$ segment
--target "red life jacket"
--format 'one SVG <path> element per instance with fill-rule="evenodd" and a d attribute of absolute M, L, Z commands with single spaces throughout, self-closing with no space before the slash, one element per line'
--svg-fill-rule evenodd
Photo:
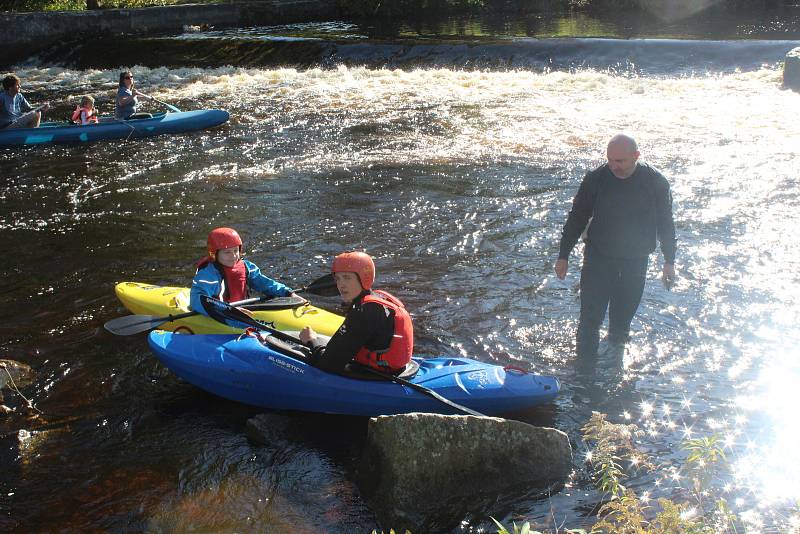
<path fill-rule="evenodd" d="M 98 123 L 98 118 L 95 110 L 93 109 L 77 106 L 75 110 L 72 115 L 72 121 L 82 124 L 81 117 L 81 112 L 85 112 L 87 119 L 88 123 Z"/>
<path fill-rule="evenodd" d="M 248 294 L 247 281 L 247 276 L 248 272 L 246 267 L 244 261 L 240 260 L 232 267 L 226 267 L 214 261 L 210 257 L 206 257 L 197 262 L 197 270 L 201 269 L 206 265 L 213 262 L 215 266 L 222 275 L 221 293 L 215 297 L 225 302 L 233 302 L 246 299 Z"/>
<path fill-rule="evenodd" d="M 373 302 L 394 311 L 394 333 L 388 348 L 377 352 L 364 346 L 358 351 L 354 359 L 358 362 L 383 371 L 397 371 L 403 368 L 411 359 L 413 351 L 413 327 L 411 318 L 400 300 L 386 292 L 381 290 L 374 290 L 362 299 L 362 303 Z"/>

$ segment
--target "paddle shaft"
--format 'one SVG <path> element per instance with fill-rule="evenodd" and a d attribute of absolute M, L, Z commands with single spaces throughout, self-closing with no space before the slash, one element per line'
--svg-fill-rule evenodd
<path fill-rule="evenodd" d="M 163 324 L 199 314 L 195 311 L 181 313 L 181 314 L 159 317 L 148 315 L 130 315 L 116 318 L 106 322 L 104 325 L 105 329 L 116 335 L 126 336 L 148 331 Z M 255 303 L 266 299 L 263 297 L 252 298 L 232 303 L 235 306 Z"/>
<path fill-rule="evenodd" d="M 146 97 L 153 101 L 166 107 L 167 107 L 170 111 L 178 113 L 182 111 L 181 110 L 175 106 L 159 100 L 149 95 L 145 95 L 140 93 L 141 95 Z"/>
<path fill-rule="evenodd" d="M 171 315 L 167 316 L 163 322 L 172 322 L 176 320 L 200 314 L 196 311 L 191 311 L 176 315 Z M 256 297 L 230 303 L 231 306 L 242 306 L 248 304 L 254 303 L 264 299 L 264 297 Z"/>
<path fill-rule="evenodd" d="M 127 336 L 148 331 L 164 323 L 173 321 L 197 315 L 198 311 L 191 311 L 180 314 L 161 317 L 157 317 L 150 315 L 131 315 L 117 318 L 106 322 L 103 326 L 114 335 Z M 335 281 L 330 273 L 321 277 L 295 292 L 307 292 L 324 296 L 330 292 L 331 288 L 335 291 Z M 240 306 L 268 300 L 270 297 L 258 297 L 231 303 L 230 306 Z M 271 309 L 286 309 L 304 305 L 302 301 L 294 305 Z"/>
<path fill-rule="evenodd" d="M 377 376 L 388 379 L 396 383 L 403 385 L 427 395 L 428 395 L 445 404 L 470 415 L 481 417 L 486 417 L 481 413 L 447 399 L 436 392 L 428 388 L 393 375 L 388 375 L 366 365 L 351 361 L 350 365 L 356 364 L 360 368 L 365 370 Z"/>
<path fill-rule="evenodd" d="M 300 345 L 304 345 L 299 338 L 276 329 L 269 325 L 253 318 L 232 306 L 223 302 L 203 296 L 201 300 L 205 302 L 209 300 L 221 315 L 233 320 L 247 324 L 257 329 L 267 331 L 275 337 L 284 341 L 289 341 Z M 382 378 L 410 388 L 429 396 L 447 405 L 470 415 L 479 416 L 485 415 L 454 402 L 442 396 L 436 392 L 428 388 L 393 375 L 383 373 L 368 366 L 355 362 L 351 362 L 373 374 Z"/>
<path fill-rule="evenodd" d="M 22 114 L 11 122 L 4 128 L 9 128 L 24 118 L 31 116 L 33 114 L 42 110 L 49 105 L 45 104 L 37 107 L 26 112 Z"/>

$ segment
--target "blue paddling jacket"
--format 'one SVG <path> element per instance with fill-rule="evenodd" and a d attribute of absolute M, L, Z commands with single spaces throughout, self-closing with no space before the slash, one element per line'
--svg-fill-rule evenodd
<path fill-rule="evenodd" d="M 204 295 L 221 301 L 226 292 L 226 282 L 222 270 L 212 261 L 199 268 L 193 279 L 190 295 L 190 308 L 204 315 L 209 316 L 208 312 L 201 303 L 200 296 Z M 292 289 L 262 274 L 258 266 L 251 262 L 243 259 L 243 263 L 246 270 L 246 282 L 245 295 L 252 289 L 268 296 L 288 296 L 292 293 Z"/>

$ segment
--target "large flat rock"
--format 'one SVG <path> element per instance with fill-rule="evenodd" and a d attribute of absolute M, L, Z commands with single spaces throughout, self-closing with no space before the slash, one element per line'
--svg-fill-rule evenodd
<path fill-rule="evenodd" d="M 477 503 L 492 495 L 517 488 L 522 491 L 559 485 L 568 477 L 572 467 L 572 451 L 567 435 L 559 430 L 534 426 L 521 422 L 499 418 L 412 413 L 370 419 L 360 478 L 362 494 L 366 496 L 385 528 L 409 529 L 413 532 L 422 532 L 431 526 L 425 521 L 428 515 L 441 515 L 446 502 Z"/>

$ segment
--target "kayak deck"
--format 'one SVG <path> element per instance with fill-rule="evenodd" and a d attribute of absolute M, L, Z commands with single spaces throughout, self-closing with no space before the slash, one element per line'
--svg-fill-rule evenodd
<path fill-rule="evenodd" d="M 175 315 L 189 311 L 189 288 L 162 286 L 133 282 L 122 282 L 115 285 L 116 294 L 121 303 L 133 314 L 161 316 Z M 281 310 L 254 310 L 253 315 L 257 320 L 274 324 L 277 329 L 289 331 L 297 331 L 308 325 L 318 333 L 330 336 L 334 334 L 343 321 L 343 317 L 311 305 L 304 305 L 296 308 Z M 239 333 L 243 330 L 227 326 L 204 315 L 200 314 L 160 325 L 161 329 L 192 334 Z"/>
<path fill-rule="evenodd" d="M 283 409 L 363 416 L 372 416 L 416 412 L 455 414 L 458 410 L 410 387 L 386 380 L 367 380 L 324 372 L 298 357 L 267 346 L 255 338 L 224 335 L 187 336 L 163 331 L 150 332 L 148 340 L 151 348 L 158 358 L 179 377 L 200 388 L 224 398 L 270 409 Z M 432 390 L 445 398 L 487 415 L 496 415 L 524 409 L 552 401 L 558 394 L 561 386 L 555 377 L 532 374 L 464 358 L 415 359 L 420 369 L 409 381 Z"/>

